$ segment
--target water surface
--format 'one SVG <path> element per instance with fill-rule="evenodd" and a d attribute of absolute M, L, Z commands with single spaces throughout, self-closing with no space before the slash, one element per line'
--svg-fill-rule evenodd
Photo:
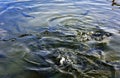
<path fill-rule="evenodd" d="M 119 0 L 116 0 L 115 3 L 110 0 L 0 0 L 0 78 L 119 78 L 120 76 L 120 21 L 120 17 Z"/>

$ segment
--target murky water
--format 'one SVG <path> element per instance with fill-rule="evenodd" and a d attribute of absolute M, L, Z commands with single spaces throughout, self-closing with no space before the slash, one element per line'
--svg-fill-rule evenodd
<path fill-rule="evenodd" d="M 0 78 L 120 78 L 120 21 L 120 12 L 119 5 L 120 1 L 118 0 L 112 2 L 111 0 L 0 0 Z"/>

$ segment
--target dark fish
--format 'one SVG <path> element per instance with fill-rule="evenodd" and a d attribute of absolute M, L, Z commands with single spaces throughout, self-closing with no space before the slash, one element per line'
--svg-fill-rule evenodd
<path fill-rule="evenodd" d="M 89 15 L 87 14 L 91 11 L 87 10 L 84 14 L 83 12 L 82 15 Z"/>
<path fill-rule="evenodd" d="M 24 17 L 28 17 L 35 18 L 35 17 L 27 14 L 23 12 L 21 13 Z"/>
<path fill-rule="evenodd" d="M 0 53 L 0 60 L 2 58 L 6 58 L 6 56 L 4 54 Z"/>

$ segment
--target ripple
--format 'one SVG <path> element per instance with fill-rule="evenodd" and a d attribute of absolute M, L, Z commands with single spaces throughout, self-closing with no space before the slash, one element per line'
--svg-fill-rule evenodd
<path fill-rule="evenodd" d="M 38 77 L 45 78 L 101 78 L 115 78 L 117 73 L 119 74 L 120 65 L 119 62 L 119 47 L 120 43 L 118 42 L 120 38 L 119 31 L 119 10 L 112 10 L 110 3 L 106 1 L 94 0 L 56 0 L 50 0 L 52 1 L 44 0 L 40 0 L 42 1 L 37 0 L 31 1 L 33 0 L 7 0 L 5 1 L 0 1 L 0 17 L 1 15 L 0 22 L 0 77 L 3 78 L 40 78 Z"/>
<path fill-rule="evenodd" d="M 54 75 L 51 75 L 51 77 L 53 77 L 56 76 L 57 74 L 65 74 L 65 75 L 69 75 L 70 77 L 72 76 L 74 78 L 83 76 L 82 77 L 88 77 L 89 78 L 89 77 L 93 77 L 93 75 L 91 75 L 92 74 L 92 71 L 95 71 L 94 73 L 96 73 L 97 74 L 97 72 L 102 73 L 104 71 L 104 72 L 108 72 L 108 73 L 104 74 L 104 77 L 108 76 L 111 77 L 110 74 L 107 74 L 110 73 L 109 70 L 115 71 L 112 68 L 112 66 L 106 63 L 93 58 L 95 58 L 94 56 L 90 56 L 83 53 L 82 53 L 76 50 L 72 50 L 73 49 L 59 48 L 51 51 L 51 54 L 48 57 L 43 57 L 43 56 L 36 54 L 33 53 L 31 58 L 31 55 L 29 56 L 29 54 L 24 57 L 28 59 L 26 60 L 29 64 L 32 64 L 32 65 L 39 65 L 39 67 L 34 67 L 34 66 L 31 66 L 31 67 L 26 67 L 26 69 L 30 70 L 30 71 L 37 71 L 37 72 L 43 73 L 44 72 L 44 75 L 45 73 L 49 73 L 52 72 L 51 74 L 54 74 Z M 61 59 L 63 59 L 64 58 L 64 60 L 63 63 L 61 64 Z M 56 75 L 54 74 L 55 72 L 57 73 Z M 39 58 L 39 60 L 36 59 Z M 76 73 L 79 73 L 79 74 L 76 74 Z M 28 57 L 30 57 L 29 59 Z M 87 63 L 87 66 L 86 63 Z M 74 72 L 73 72 L 74 69 Z M 38 62 L 38 61 L 40 61 Z M 42 62 L 42 61 L 44 61 Z M 43 66 L 41 67 L 41 66 Z M 96 69 L 94 70 L 94 69 Z M 68 71 L 68 70 L 70 70 Z M 102 70 L 104 70 L 102 71 Z M 94 75 L 95 76 L 95 74 Z M 103 74 L 102 75 L 103 76 Z M 28 57 L 27 56 L 28 56 Z M 36 61 L 35 61 L 36 60 Z M 37 62 L 37 63 L 36 63 Z M 97 71 L 96 70 L 97 70 Z M 54 72 L 54 73 L 53 72 Z M 111 72 L 112 73 L 112 72 Z M 45 77 L 45 76 L 44 76 Z M 113 76 L 112 76 L 113 77 Z"/>
<path fill-rule="evenodd" d="M 49 24 L 50 26 L 65 26 L 66 27 L 68 26 L 68 27 L 81 27 L 81 28 L 85 26 L 89 26 L 92 21 L 91 17 L 85 18 L 85 19 L 83 18 L 84 16 L 81 15 L 62 15 L 62 16 L 54 16 L 55 17 L 49 18 L 48 22 L 49 21 Z M 85 25 L 83 26 L 83 25 Z M 84 20 L 83 20 L 84 19 Z M 94 25 L 94 24 L 93 24 Z M 82 27 L 81 26 L 82 26 Z"/>

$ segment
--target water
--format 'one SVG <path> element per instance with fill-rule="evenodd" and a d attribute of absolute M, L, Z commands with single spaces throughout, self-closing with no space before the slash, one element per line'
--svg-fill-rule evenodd
<path fill-rule="evenodd" d="M 120 21 L 120 17 L 119 0 L 114 1 L 113 4 L 111 0 L 0 0 L 0 78 L 120 78 Z"/>

